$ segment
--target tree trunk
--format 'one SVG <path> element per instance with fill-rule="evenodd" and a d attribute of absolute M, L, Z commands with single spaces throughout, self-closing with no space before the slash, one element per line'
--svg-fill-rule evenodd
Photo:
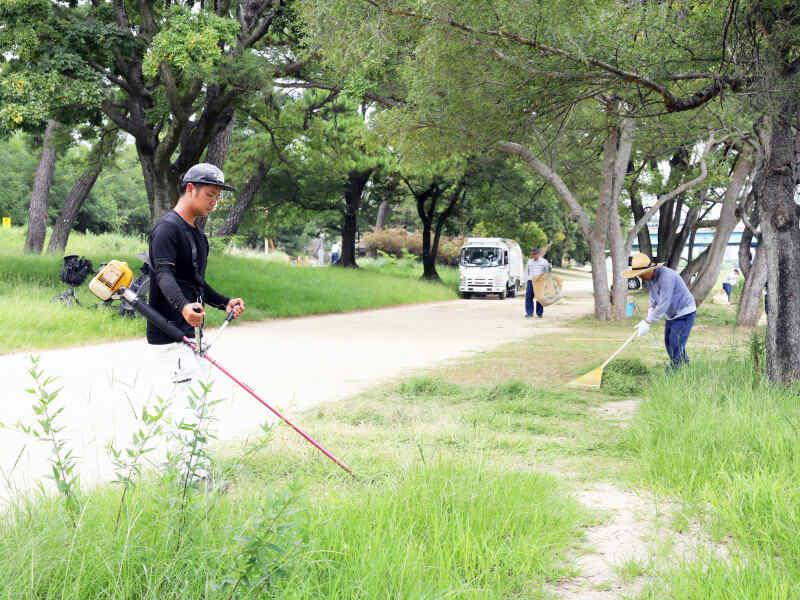
<path fill-rule="evenodd" d="M 767 372 L 771 381 L 788 385 L 800 379 L 800 231 L 795 200 L 797 156 L 795 148 L 791 121 L 797 117 L 798 107 L 793 97 L 773 116 L 769 146 L 769 154 L 766 162 L 763 187 L 758 195 L 760 209 L 762 234 L 761 240 L 766 250 L 768 269 L 768 300 L 769 306 L 767 336 Z"/>
<path fill-rule="evenodd" d="M 61 212 L 54 226 L 47 250 L 50 253 L 62 253 L 65 249 L 76 217 L 97 179 L 102 169 L 102 163 L 94 162 L 76 180 L 64 202 Z"/>
<path fill-rule="evenodd" d="M 91 191 L 98 177 L 108 160 L 113 157 L 118 139 L 118 132 L 116 128 L 103 130 L 99 139 L 94 143 L 89 155 L 87 167 L 74 183 L 65 201 L 55 225 L 48 245 L 47 252 L 52 253 L 63 253 L 65 249 L 77 215 Z"/>
<path fill-rule="evenodd" d="M 628 256 L 619 215 L 619 199 L 623 187 L 632 148 L 633 119 L 611 117 L 609 121 L 608 134 L 604 144 L 603 159 L 603 177 L 599 192 L 598 215 L 606 214 L 606 236 L 610 251 L 612 266 L 612 284 L 610 294 L 611 305 L 609 319 L 620 320 L 625 317 L 627 290 L 626 279 L 621 275 L 628 263 Z M 601 219 L 595 222 L 595 227 L 602 223 Z"/>
<path fill-rule="evenodd" d="M 447 205 L 444 210 L 437 214 L 436 209 L 439 198 L 443 195 L 444 191 L 436 182 L 422 194 L 416 198 L 418 213 L 423 224 L 422 249 L 423 274 L 422 279 L 434 281 L 442 281 L 436 269 L 436 264 L 441 235 L 445 224 L 452 214 L 459 202 L 463 199 L 467 175 L 456 183 L 447 201 Z M 428 199 L 430 203 L 426 210 L 425 203 Z M 433 228 L 433 240 L 430 239 Z"/>
<path fill-rule="evenodd" d="M 630 194 L 631 209 L 634 219 L 634 223 L 639 221 L 644 216 L 645 211 L 638 195 L 638 189 L 631 185 Z M 653 252 L 649 229 L 646 227 L 642 227 L 637 234 L 639 246 L 639 251 L 653 258 Z"/>
<path fill-rule="evenodd" d="M 740 270 L 746 279 L 749 275 L 749 270 L 752 266 L 753 258 L 751 248 L 753 234 L 748 227 L 745 227 L 739 244 L 738 255 L 738 261 Z"/>
<path fill-rule="evenodd" d="M 227 125 L 219 130 L 210 142 L 206 151 L 206 156 L 205 161 L 216 166 L 221 169 L 223 169 L 229 150 L 234 126 L 233 109 L 224 118 L 228 118 Z M 205 231 L 209 216 L 195 218 L 195 224 L 201 231 Z"/>
<path fill-rule="evenodd" d="M 752 172 L 754 161 L 752 148 L 746 144 L 741 150 L 724 195 L 722 207 L 713 239 L 706 251 L 707 255 L 699 272 L 690 286 L 690 290 L 698 306 L 705 300 L 716 284 L 727 247 L 732 232 L 739 221 L 737 214 L 737 209 L 742 192 L 746 186 L 748 177 Z"/>
<path fill-rule="evenodd" d="M 213 234 L 219 237 L 234 235 L 236 234 L 241 223 L 243 217 L 252 202 L 253 198 L 257 195 L 270 168 L 264 161 L 258 163 L 255 173 L 251 176 L 243 188 L 239 191 L 234 204 L 227 215 L 225 220 L 222 224 Z"/>
<path fill-rule="evenodd" d="M 606 260 L 605 257 L 605 236 L 594 236 L 589 241 L 590 258 L 594 297 L 595 318 L 599 320 L 610 320 L 612 316 L 611 304 L 609 292 Z"/>
<path fill-rule="evenodd" d="M 154 222 L 175 206 L 179 197 L 179 179 L 188 168 L 197 163 L 209 145 L 219 132 L 227 128 L 232 117 L 232 110 L 219 108 L 216 95 L 208 92 L 206 99 L 206 108 L 198 120 L 175 125 L 160 137 L 151 132 L 136 136 L 136 146 L 141 166 L 149 203 L 151 219 Z M 219 152 L 225 144 L 218 144 L 218 149 L 214 150 L 215 160 L 219 160 Z M 175 159 L 174 155 L 179 147 L 179 153 Z M 212 105 L 216 108 L 207 108 Z"/>
<path fill-rule="evenodd" d="M 611 310 L 610 318 L 614 320 L 621 320 L 625 318 L 627 293 L 627 280 L 621 275 L 628 265 L 628 258 L 621 228 L 618 207 L 618 203 L 614 200 L 610 212 L 608 235 L 608 242 L 612 263 Z"/>
<path fill-rule="evenodd" d="M 137 141 L 137 149 L 149 202 L 151 217 L 151 222 L 155 223 L 158 219 L 175 206 L 179 197 L 179 188 L 178 181 L 179 177 L 170 164 L 160 164 L 156 157 L 155 153 L 141 147 Z"/>
<path fill-rule="evenodd" d="M 423 272 L 422 279 L 434 281 L 440 281 L 440 277 L 436 269 L 436 256 L 432 249 L 431 237 L 432 231 L 432 225 L 430 221 L 423 221 L 422 244 L 422 254 Z"/>
<path fill-rule="evenodd" d="M 744 327 L 755 327 L 759 321 L 764 288 L 767 278 L 767 262 L 766 251 L 762 244 L 756 250 L 755 258 L 748 267 L 748 271 L 740 297 L 737 318 L 737 325 Z"/>
<path fill-rule="evenodd" d="M 47 123 L 43 140 L 42 153 L 36 172 L 29 207 L 29 224 L 24 248 L 26 252 L 37 253 L 42 252 L 46 235 L 48 199 L 52 183 L 56 160 L 55 138 L 60 125 L 58 121 L 50 119 Z"/>
<path fill-rule="evenodd" d="M 224 116 L 228 119 L 227 125 L 218 131 L 209 144 L 206 154 L 206 162 L 210 163 L 223 170 L 230 147 L 235 121 L 233 114 L 233 110 L 231 110 L 229 115 Z"/>
<path fill-rule="evenodd" d="M 378 231 L 384 229 L 386 220 L 390 211 L 391 206 L 389 200 L 386 199 L 381 201 L 380 205 L 379 205 L 376 219 L 375 230 Z"/>
<path fill-rule="evenodd" d="M 342 230 L 342 251 L 339 266 L 346 267 L 357 267 L 356 254 L 357 219 L 364 190 L 374 169 L 351 171 L 348 175 L 348 180 L 344 192 L 345 207 Z"/>

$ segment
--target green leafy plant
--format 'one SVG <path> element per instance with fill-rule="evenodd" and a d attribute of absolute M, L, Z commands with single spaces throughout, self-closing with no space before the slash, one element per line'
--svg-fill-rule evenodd
<path fill-rule="evenodd" d="M 210 428 L 214 420 L 212 408 L 221 402 L 221 398 L 213 401 L 209 397 L 212 387 L 212 382 L 197 381 L 199 388 L 189 387 L 186 399 L 191 416 L 178 422 L 172 436 L 177 442 L 177 447 L 168 454 L 168 470 L 179 484 L 180 500 L 179 514 L 180 520 L 179 539 L 182 539 L 187 519 L 187 512 L 191 499 L 191 490 L 201 481 L 210 482 L 213 462 L 208 450 L 209 444 L 215 437 Z"/>
<path fill-rule="evenodd" d="M 298 512 L 296 508 L 296 488 L 291 488 L 287 492 L 267 498 L 259 507 L 256 515 L 235 538 L 237 544 L 232 551 L 232 565 L 227 575 L 217 589 L 225 592 L 228 599 L 259 597 L 272 589 L 274 581 L 286 573 L 286 566 L 292 562 L 299 547 L 298 525 L 294 520 Z"/>
<path fill-rule="evenodd" d="M 64 430 L 58 423 L 58 419 L 65 408 L 56 403 L 60 389 L 52 389 L 52 384 L 57 380 L 53 377 L 46 376 L 39 365 L 41 358 L 31 355 L 31 367 L 28 372 L 34 381 L 34 387 L 25 390 L 36 399 L 32 407 L 36 417 L 34 424 L 18 423 L 16 428 L 40 441 L 50 445 L 51 451 L 50 461 L 51 471 L 49 476 L 55 483 L 57 490 L 63 497 L 74 524 L 81 507 L 79 495 L 79 486 L 78 475 L 76 471 L 77 459 L 61 435 Z"/>
<path fill-rule="evenodd" d="M 108 451 L 115 470 L 116 476 L 113 482 L 121 485 L 123 489 L 115 521 L 115 528 L 118 524 L 129 490 L 141 476 L 142 468 L 148 455 L 153 449 L 151 442 L 163 433 L 164 417 L 167 405 L 165 401 L 159 397 L 152 407 L 143 406 L 139 415 L 139 420 L 142 425 L 132 436 L 131 445 L 124 449 L 117 448 L 112 441 L 108 446 Z"/>

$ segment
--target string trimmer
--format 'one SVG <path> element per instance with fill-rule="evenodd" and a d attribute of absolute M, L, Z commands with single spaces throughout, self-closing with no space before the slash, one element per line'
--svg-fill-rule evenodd
<path fill-rule="evenodd" d="M 191 339 L 184 335 L 180 329 L 168 321 L 149 305 L 141 300 L 135 292 L 126 287 L 132 280 L 133 274 L 127 263 L 112 260 L 101 269 L 89 285 L 89 289 L 102 300 L 117 298 L 123 299 L 155 326 L 176 342 L 185 344 L 223 373 L 328 458 L 351 475 L 354 475 L 352 469 L 336 457 L 321 444 L 260 397 L 251 387 L 237 378 L 207 353 L 208 346 L 202 349 Z M 212 343 L 218 339 L 220 333 L 233 317 L 233 313 L 228 313 L 225 322 Z"/>

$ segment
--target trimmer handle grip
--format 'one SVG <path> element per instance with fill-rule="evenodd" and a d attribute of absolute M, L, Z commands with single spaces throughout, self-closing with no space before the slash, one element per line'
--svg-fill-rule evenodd
<path fill-rule="evenodd" d="M 136 293 L 128 289 L 123 289 L 122 296 L 135 310 L 141 314 L 151 323 L 176 342 L 183 342 L 185 334 L 176 326 L 168 321 L 148 304 L 141 301 L 136 294 Z"/>

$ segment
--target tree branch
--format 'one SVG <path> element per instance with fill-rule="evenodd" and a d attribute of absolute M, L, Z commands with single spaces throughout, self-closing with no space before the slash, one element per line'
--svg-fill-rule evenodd
<path fill-rule="evenodd" d="M 146 41 L 149 44 L 152 40 L 156 32 L 156 23 L 150 7 L 150 0 L 138 0 L 139 10 L 142 22 L 139 32 L 140 37 Z"/>
<path fill-rule="evenodd" d="M 513 154 L 523 158 L 534 171 L 551 184 L 567 205 L 572 215 L 578 222 L 584 234 L 587 238 L 591 237 L 592 226 L 587 214 L 566 184 L 556 172 L 537 157 L 526 147 L 518 143 L 506 141 L 500 141 L 496 146 L 499 151 L 509 154 Z"/>
<path fill-rule="evenodd" d="M 711 134 L 701 155 L 700 160 L 700 174 L 693 179 L 678 186 L 671 191 L 658 197 L 656 201 L 634 225 L 628 234 L 625 243 L 626 250 L 629 254 L 634 240 L 638 233 L 649 221 L 653 217 L 660 207 L 680 195 L 692 189 L 705 180 L 708 174 L 707 166 L 705 158 L 711 148 L 716 142 L 713 134 Z"/>
<path fill-rule="evenodd" d="M 92 60 L 88 60 L 87 63 L 92 69 L 128 93 L 133 96 L 134 92 L 130 85 L 123 79 L 114 75 L 107 71 L 104 67 Z"/>
<path fill-rule="evenodd" d="M 701 106 L 719 94 L 727 87 L 736 88 L 743 82 L 741 76 L 733 76 L 710 74 L 713 79 L 710 84 L 690 96 L 682 98 L 676 96 L 665 86 L 634 71 L 627 70 L 591 56 L 578 55 L 565 49 L 533 40 L 518 34 L 497 30 L 476 28 L 451 18 L 438 18 L 408 10 L 398 9 L 386 6 L 379 0 L 362 0 L 378 9 L 395 16 L 413 19 L 426 24 L 448 26 L 471 36 L 478 35 L 497 38 L 533 49 L 545 56 L 558 56 L 582 66 L 589 64 L 613 75 L 622 81 L 639 85 L 660 95 L 668 112 L 680 112 Z M 697 79 L 695 72 L 691 78 L 682 73 L 682 78 Z M 473 43 L 481 41 L 470 38 Z"/>
<path fill-rule="evenodd" d="M 139 124 L 126 117 L 118 105 L 109 100 L 104 100 L 101 104 L 102 111 L 121 129 L 129 133 L 138 139 L 144 136 L 146 132 Z"/>
<path fill-rule="evenodd" d="M 319 89 L 337 92 L 342 92 L 342 87 L 309 80 L 304 81 L 286 82 L 274 82 L 275 87 L 286 89 Z M 404 106 L 405 102 L 398 99 L 384 96 L 368 91 L 364 93 L 363 98 L 377 103 L 390 108 Z"/>
<path fill-rule="evenodd" d="M 277 11 L 273 9 L 263 16 L 259 20 L 245 38 L 240 39 L 240 49 L 247 49 L 257 42 L 266 34 L 276 15 Z"/>
<path fill-rule="evenodd" d="M 117 23 L 121 28 L 128 30 L 130 29 L 130 25 L 126 9 L 124 0 L 114 0 L 114 5 Z"/>
<path fill-rule="evenodd" d="M 163 62 L 158 66 L 161 73 L 170 107 L 171 112 L 181 121 L 188 121 L 189 115 L 186 110 L 178 89 L 177 83 L 172 72 L 172 70 L 168 63 Z"/>

